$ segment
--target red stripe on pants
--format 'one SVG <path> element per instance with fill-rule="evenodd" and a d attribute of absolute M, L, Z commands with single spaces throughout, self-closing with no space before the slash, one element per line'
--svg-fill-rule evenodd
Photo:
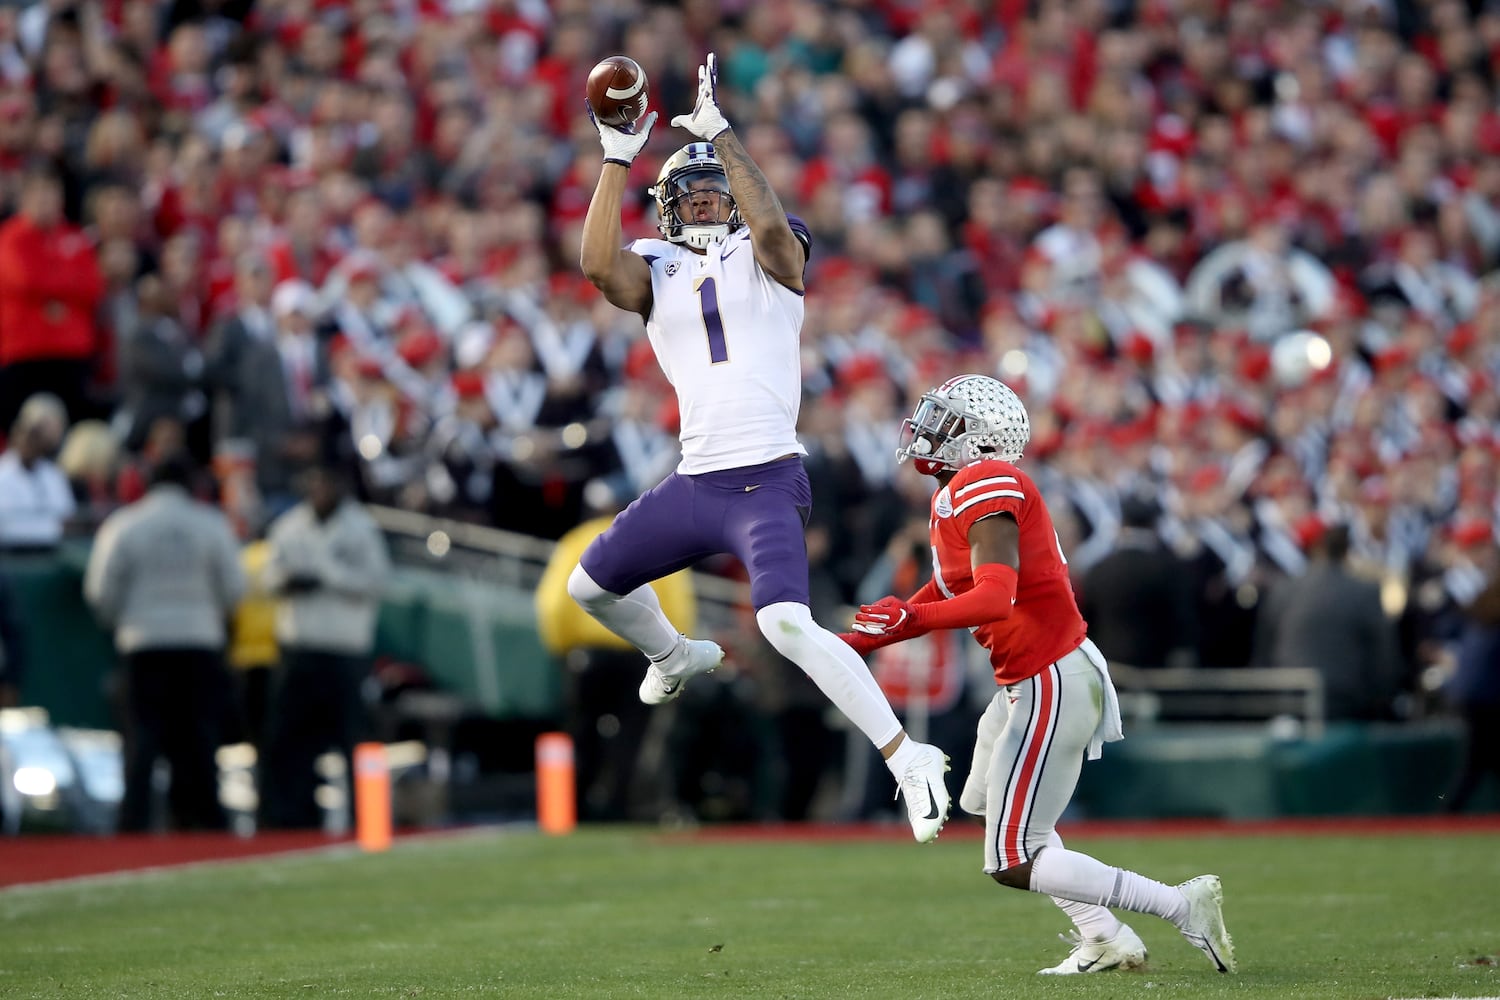
<path fill-rule="evenodd" d="M 1021 838 L 1022 818 L 1027 815 L 1025 807 L 1034 790 L 1033 785 L 1043 748 L 1046 743 L 1052 723 L 1055 679 L 1053 668 L 1049 666 L 1037 675 L 1040 690 L 1037 695 L 1037 718 L 1023 753 L 1023 766 L 1006 814 L 1014 821 L 1007 824 L 1003 854 L 1001 860 L 1002 869 L 1020 864 L 1022 852 Z"/>

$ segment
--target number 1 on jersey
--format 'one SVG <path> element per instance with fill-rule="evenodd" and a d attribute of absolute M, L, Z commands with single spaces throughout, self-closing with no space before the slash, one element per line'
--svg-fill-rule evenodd
<path fill-rule="evenodd" d="M 728 362 L 728 352 L 720 313 L 715 281 L 711 275 L 695 279 L 694 288 L 699 297 L 702 317 L 709 344 L 711 364 Z"/>

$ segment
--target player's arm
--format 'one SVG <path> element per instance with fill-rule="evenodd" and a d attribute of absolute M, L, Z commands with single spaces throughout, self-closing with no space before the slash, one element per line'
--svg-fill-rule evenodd
<path fill-rule="evenodd" d="M 1019 564 L 1019 525 L 1008 511 L 975 520 L 968 532 L 974 586 L 964 594 L 929 602 L 910 602 L 891 597 L 861 608 L 853 626 L 856 632 L 891 637 L 895 641 L 942 629 L 974 628 L 1008 618 L 1015 602 Z"/>
<path fill-rule="evenodd" d="M 735 204 L 749 229 L 753 251 L 760 266 L 780 284 L 799 292 L 804 291 L 803 275 L 805 252 L 802 244 L 794 234 L 780 201 L 764 175 L 731 129 L 727 129 L 714 139 L 715 152 L 724 165 Z"/>
<path fill-rule="evenodd" d="M 734 202 L 750 233 L 753 251 L 760 266 L 778 282 L 798 292 L 804 291 L 802 275 L 806 257 L 803 245 L 794 233 L 782 205 L 763 174 L 735 135 L 716 103 L 716 56 L 710 52 L 704 65 L 699 68 L 699 86 L 696 104 L 692 114 L 675 116 L 671 124 L 685 128 L 697 136 L 713 143 L 717 156 L 724 165 Z"/>
<path fill-rule="evenodd" d="M 584 276 L 601 291 L 611 304 L 647 317 L 652 305 L 651 273 L 646 259 L 622 248 L 622 205 L 630 164 L 646 143 L 657 116 L 654 111 L 642 119 L 640 128 L 619 129 L 599 123 L 589 105 L 588 113 L 598 132 L 604 155 L 602 170 L 587 212 L 581 240 L 580 265 Z"/>
<path fill-rule="evenodd" d="M 647 317 L 652 305 L 651 269 L 644 258 L 622 247 L 621 212 L 629 167 L 613 162 L 605 162 L 588 209 L 581 238 L 580 264 L 584 276 L 599 289 L 611 304 Z"/>
<path fill-rule="evenodd" d="M 1001 564 L 1018 572 L 1020 563 L 1019 552 L 1019 526 L 1013 515 L 1008 512 L 1002 512 L 975 521 L 967 534 L 971 552 L 971 565 L 976 574 L 984 565 Z"/>

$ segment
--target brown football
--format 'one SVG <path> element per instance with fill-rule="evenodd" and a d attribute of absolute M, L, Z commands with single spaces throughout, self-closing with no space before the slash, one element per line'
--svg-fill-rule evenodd
<path fill-rule="evenodd" d="M 597 63 L 590 72 L 587 83 L 587 96 L 597 118 L 602 123 L 619 129 L 632 124 L 646 112 L 649 94 L 646 75 L 638 63 L 625 55 L 612 55 Z"/>

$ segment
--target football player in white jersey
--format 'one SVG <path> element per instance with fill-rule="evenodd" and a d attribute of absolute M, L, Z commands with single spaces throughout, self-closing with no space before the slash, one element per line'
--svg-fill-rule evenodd
<path fill-rule="evenodd" d="M 803 315 L 804 271 L 812 240 L 801 220 L 789 219 L 763 174 L 747 153 L 717 106 L 715 56 L 700 69 L 697 105 L 671 122 L 699 137 L 666 160 L 654 189 L 662 239 L 642 239 L 622 249 L 621 206 L 630 163 L 647 142 L 656 114 L 625 130 L 597 124 L 605 161 L 584 223 L 581 271 L 614 305 L 642 315 L 656 358 L 677 393 L 681 416 L 682 459 L 675 473 L 634 501 L 586 551 L 569 579 L 569 593 L 601 623 L 642 650 L 650 661 L 639 694 L 644 703 L 659 704 L 676 698 L 689 678 L 717 668 L 725 654 L 715 642 L 685 638 L 666 618 L 649 583 L 719 552 L 734 553 L 748 569 L 758 625 L 772 646 L 800 667 L 881 752 L 898 783 L 918 842 L 934 840 L 948 816 L 950 799 L 943 778 L 949 759 L 938 748 L 909 739 L 863 661 L 843 641 L 814 621 L 809 610 L 809 569 L 803 534 L 812 499 L 796 430 L 801 393 L 799 343 Z"/>

